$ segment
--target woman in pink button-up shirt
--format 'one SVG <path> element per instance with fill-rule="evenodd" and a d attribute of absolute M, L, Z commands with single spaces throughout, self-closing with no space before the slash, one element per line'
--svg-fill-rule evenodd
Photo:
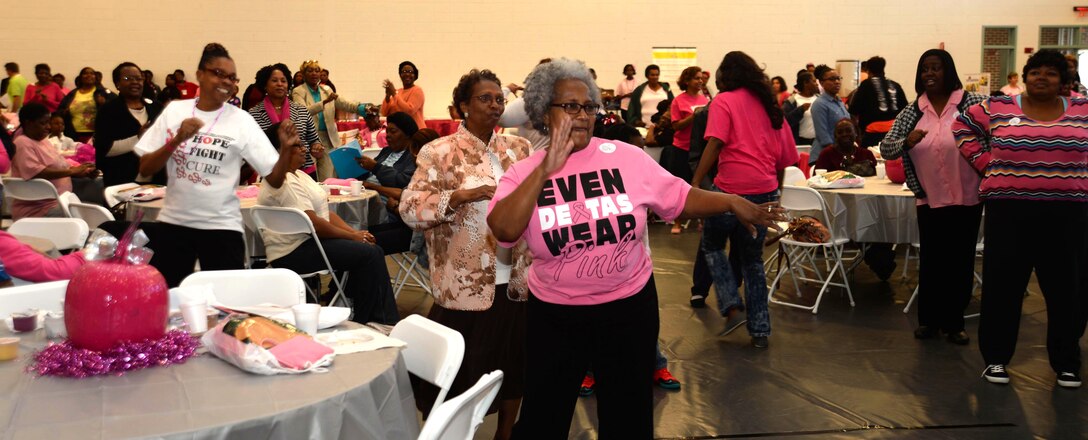
<path fill-rule="evenodd" d="M 892 129 L 880 145 L 884 159 L 903 158 L 908 177 L 908 185 L 917 198 L 920 251 L 918 314 L 919 325 L 913 334 L 919 339 L 929 339 L 944 331 L 950 342 L 965 346 L 970 340 L 964 329 L 963 313 L 970 300 L 973 284 L 975 250 L 982 210 L 978 194 L 980 176 L 959 153 L 951 128 L 955 118 L 970 106 L 986 100 L 984 96 L 964 91 L 951 56 L 945 50 L 933 49 L 922 54 L 918 63 L 915 85 L 919 98 L 897 116 Z"/>

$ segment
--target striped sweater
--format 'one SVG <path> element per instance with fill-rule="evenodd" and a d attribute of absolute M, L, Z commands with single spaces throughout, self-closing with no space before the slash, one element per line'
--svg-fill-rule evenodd
<path fill-rule="evenodd" d="M 305 158 L 304 163 L 300 169 L 307 170 L 311 169 L 315 164 L 314 159 L 311 154 L 311 149 L 312 145 L 320 142 L 316 130 L 314 120 L 304 106 L 287 100 L 286 102 L 290 103 L 290 118 L 295 125 L 300 139 L 305 149 Z M 262 100 L 248 111 L 263 131 L 273 125 L 264 105 Z M 324 147 L 327 151 L 331 151 L 335 146 L 325 145 Z"/>
<path fill-rule="evenodd" d="M 993 97 L 962 114 L 952 126 L 960 152 L 982 175 L 980 197 L 987 200 L 1014 199 L 1088 202 L 1088 100 L 1080 98 L 1069 99 L 1066 112 L 1056 120 L 1047 122 L 1035 121 L 1024 114 L 1013 96 Z"/>

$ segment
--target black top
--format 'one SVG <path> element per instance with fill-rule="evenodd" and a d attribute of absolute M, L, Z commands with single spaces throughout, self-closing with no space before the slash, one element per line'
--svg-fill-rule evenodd
<path fill-rule="evenodd" d="M 866 127 L 873 122 L 894 120 L 898 113 L 906 107 L 908 103 L 904 90 L 897 82 L 884 78 L 873 77 L 867 80 L 859 85 L 849 106 L 849 113 L 858 117 L 859 127 L 862 133 L 866 133 Z"/>
<path fill-rule="evenodd" d="M 96 119 L 96 130 L 94 138 L 94 144 L 96 152 L 96 167 L 103 172 L 104 185 L 108 187 L 119 184 L 132 182 L 137 178 L 139 167 L 139 158 L 135 153 L 131 152 L 111 157 L 106 154 L 112 149 L 114 142 L 139 135 L 141 127 L 139 122 L 130 112 L 124 99 L 112 99 L 99 107 Z M 144 107 L 147 111 L 148 123 L 153 123 L 163 109 L 162 105 L 155 101 L 144 100 Z M 152 182 L 158 184 L 167 184 L 165 168 L 152 177 Z"/>

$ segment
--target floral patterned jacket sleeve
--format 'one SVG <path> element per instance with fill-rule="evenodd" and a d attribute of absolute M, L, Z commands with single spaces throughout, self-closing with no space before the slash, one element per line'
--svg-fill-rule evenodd
<path fill-rule="evenodd" d="M 454 191 L 488 185 L 496 185 L 500 176 L 493 175 L 492 158 L 497 158 L 503 170 L 531 154 L 531 146 L 524 138 L 495 134 L 487 146 L 462 126 L 456 133 L 425 145 L 420 153 L 415 174 L 403 193 L 399 209 L 402 219 L 413 229 L 423 232 L 429 254 L 432 290 L 436 303 L 446 308 L 456 310 L 487 310 L 494 300 L 497 241 L 486 224 L 487 200 L 464 204 L 453 210 L 449 210 L 449 199 Z M 514 250 L 512 257 L 513 270 L 508 287 L 508 294 L 519 301 L 527 299 L 526 271 L 530 262 L 529 253 L 522 242 Z"/>

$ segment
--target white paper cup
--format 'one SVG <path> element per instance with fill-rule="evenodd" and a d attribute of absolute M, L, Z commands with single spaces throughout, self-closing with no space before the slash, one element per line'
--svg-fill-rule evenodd
<path fill-rule="evenodd" d="M 321 305 L 317 304 L 299 304 L 292 306 L 292 310 L 295 320 L 295 326 L 300 330 L 308 334 L 312 335 L 316 334 L 317 330 Z"/>
<path fill-rule="evenodd" d="M 361 181 L 352 181 L 350 188 L 350 194 L 353 196 L 360 196 L 363 186 Z"/>
<path fill-rule="evenodd" d="M 886 175 L 886 166 L 883 164 L 877 164 L 875 168 L 876 174 L 876 178 L 879 179 L 885 179 Z"/>
<path fill-rule="evenodd" d="M 818 175 L 816 176 L 822 175 L 828 172 L 826 169 L 815 169 L 815 175 Z"/>
<path fill-rule="evenodd" d="M 208 327 L 207 316 L 207 301 L 182 304 L 179 307 L 183 318 L 191 333 L 199 333 L 207 331 Z"/>

